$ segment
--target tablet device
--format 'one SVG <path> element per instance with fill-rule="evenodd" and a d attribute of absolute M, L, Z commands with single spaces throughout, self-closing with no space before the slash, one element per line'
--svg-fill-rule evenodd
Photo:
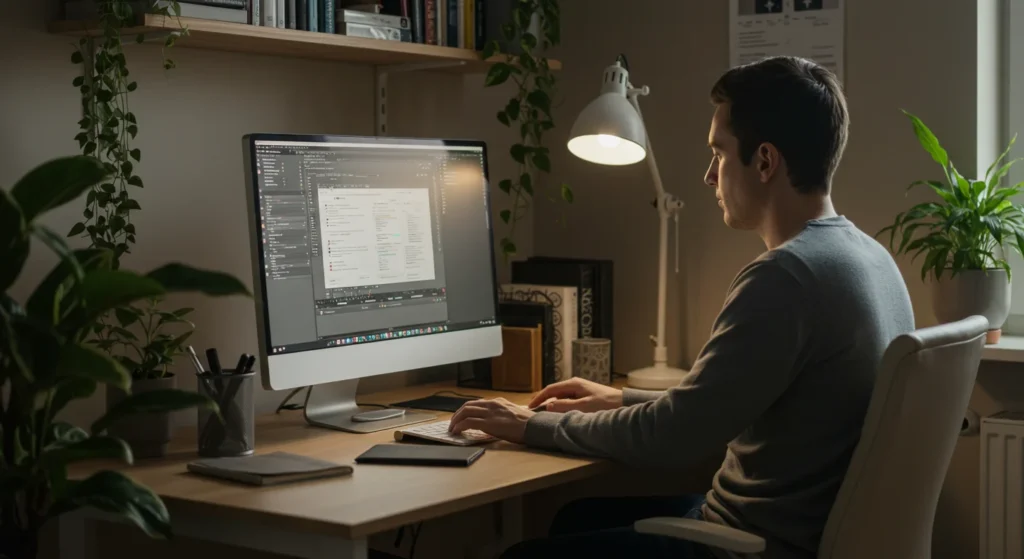
<path fill-rule="evenodd" d="M 392 464 L 448 466 L 469 466 L 485 453 L 485 449 L 477 447 L 465 447 L 446 445 L 425 445 L 417 444 L 398 443 L 394 444 L 377 444 L 362 454 L 355 458 L 355 462 L 361 464 Z"/>

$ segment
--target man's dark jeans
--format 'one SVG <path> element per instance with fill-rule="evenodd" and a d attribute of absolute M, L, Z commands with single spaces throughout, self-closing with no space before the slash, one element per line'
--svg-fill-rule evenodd
<path fill-rule="evenodd" d="M 702 495 L 679 497 L 590 498 L 571 503 L 559 511 L 551 527 L 548 537 L 522 542 L 510 548 L 502 555 L 502 559 L 539 559 L 556 558 L 563 559 L 579 557 L 588 559 L 622 557 L 681 559 L 714 559 L 711 551 L 705 546 L 674 538 L 637 533 L 633 528 L 634 522 L 647 518 L 665 516 L 702 519 L 701 506 L 706 498 Z"/>

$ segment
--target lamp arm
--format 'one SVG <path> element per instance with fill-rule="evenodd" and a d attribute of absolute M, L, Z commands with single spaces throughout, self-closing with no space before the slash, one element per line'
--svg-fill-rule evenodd
<path fill-rule="evenodd" d="M 683 202 L 667 192 L 664 188 L 654 154 L 649 134 L 647 134 L 647 152 L 646 157 L 657 195 L 655 202 L 659 217 L 659 265 L 657 319 L 657 334 L 651 338 L 654 345 L 654 367 L 666 367 L 668 357 L 665 339 L 667 304 L 668 252 L 668 219 L 674 216 L 678 219 L 677 212 L 683 208 Z M 638 96 L 648 94 L 649 89 L 645 86 L 641 88 L 628 87 L 627 97 L 643 123 L 643 116 L 638 101 Z M 678 249 L 677 251 L 676 271 L 678 274 Z M 678 248 L 678 221 L 676 243 Z"/>

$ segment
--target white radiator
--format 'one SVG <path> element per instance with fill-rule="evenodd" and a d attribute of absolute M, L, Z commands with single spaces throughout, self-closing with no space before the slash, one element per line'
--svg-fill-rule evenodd
<path fill-rule="evenodd" d="M 979 533 L 980 559 L 1024 559 L 1024 467 L 1024 413 L 1005 412 L 981 419 L 980 482 L 980 529 Z"/>

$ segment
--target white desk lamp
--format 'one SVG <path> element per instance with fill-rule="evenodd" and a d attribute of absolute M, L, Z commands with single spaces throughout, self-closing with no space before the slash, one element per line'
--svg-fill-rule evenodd
<path fill-rule="evenodd" d="M 645 128 L 637 97 L 649 93 L 648 87 L 634 88 L 630 82 L 628 70 L 623 66 L 624 58 L 620 56 L 618 60 L 604 71 L 601 94 L 580 113 L 571 131 L 567 149 L 579 158 L 595 163 L 609 165 L 629 165 L 640 161 L 646 157 L 654 183 L 657 196 L 655 203 L 660 220 L 660 238 L 657 325 L 657 334 L 651 337 L 654 347 L 654 365 L 633 371 L 628 374 L 628 386 L 635 388 L 653 390 L 667 389 L 679 384 L 687 371 L 667 365 L 667 349 L 665 342 L 668 234 L 668 219 L 675 217 L 677 232 L 676 272 L 678 273 L 678 213 L 683 207 L 682 201 L 665 191 Z"/>

